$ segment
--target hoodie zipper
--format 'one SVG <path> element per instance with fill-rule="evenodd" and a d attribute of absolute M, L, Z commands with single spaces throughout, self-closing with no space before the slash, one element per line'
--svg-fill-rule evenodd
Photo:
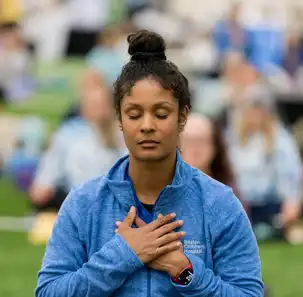
<path fill-rule="evenodd" d="M 151 297 L 151 268 L 147 267 L 147 297 Z"/>
<path fill-rule="evenodd" d="M 147 267 L 147 297 L 151 297 L 151 268 Z M 154 210 L 156 209 L 157 202 L 158 202 L 160 197 L 166 192 L 166 188 L 164 188 L 159 195 L 157 199 L 155 204 L 154 205 L 152 213 L 153 221 L 155 218 L 155 214 Z"/>

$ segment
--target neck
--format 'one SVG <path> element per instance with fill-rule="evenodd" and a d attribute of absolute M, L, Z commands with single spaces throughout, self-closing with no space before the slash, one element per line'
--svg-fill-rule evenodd
<path fill-rule="evenodd" d="M 146 161 L 140 161 L 136 159 L 130 154 L 129 161 L 129 174 L 132 181 L 138 197 L 141 202 L 148 204 L 154 204 L 163 188 L 168 185 L 171 184 L 175 173 L 176 161 L 176 154 L 175 152 L 165 159 L 161 161 L 150 162 Z"/>
<path fill-rule="evenodd" d="M 211 177 L 212 175 L 211 169 L 209 168 L 204 168 L 200 167 L 199 170 L 200 170 L 205 174 Z"/>

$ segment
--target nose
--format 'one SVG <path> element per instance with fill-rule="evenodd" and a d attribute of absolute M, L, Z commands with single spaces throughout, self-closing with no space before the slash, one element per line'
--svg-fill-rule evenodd
<path fill-rule="evenodd" d="M 142 118 L 141 125 L 140 129 L 141 133 L 150 133 L 155 132 L 156 129 L 154 120 L 152 116 L 153 115 L 145 114 Z"/>

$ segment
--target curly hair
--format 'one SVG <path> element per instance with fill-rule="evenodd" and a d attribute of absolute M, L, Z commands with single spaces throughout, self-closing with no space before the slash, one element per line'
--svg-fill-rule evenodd
<path fill-rule="evenodd" d="M 167 60 L 165 53 L 166 47 L 164 39 L 156 33 L 145 30 L 141 30 L 136 33 L 130 34 L 127 39 L 129 46 L 128 52 L 131 56 L 130 61 L 123 67 L 122 72 L 114 84 L 114 105 L 119 119 L 121 120 L 121 102 L 124 96 L 129 94 L 133 86 L 140 80 L 150 77 L 160 83 L 163 88 L 171 91 L 173 96 L 179 103 L 179 112 L 183 111 L 186 106 L 190 110 L 190 94 L 188 80 L 179 70 L 177 66 L 171 62 Z"/>

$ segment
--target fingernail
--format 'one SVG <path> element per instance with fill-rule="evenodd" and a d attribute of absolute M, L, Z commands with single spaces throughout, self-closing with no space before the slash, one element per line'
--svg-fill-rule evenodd
<path fill-rule="evenodd" d="M 184 221 L 183 220 L 179 220 L 178 223 L 179 225 L 183 225 Z"/>
<path fill-rule="evenodd" d="M 135 209 L 135 207 L 133 206 L 131 207 L 129 212 L 133 212 Z"/>
<path fill-rule="evenodd" d="M 118 226 L 122 223 L 119 221 L 118 220 L 115 224 L 117 225 L 115 226 Z"/>
<path fill-rule="evenodd" d="M 176 213 L 172 213 L 170 216 L 173 218 L 177 217 L 176 216 Z"/>
<path fill-rule="evenodd" d="M 158 215 L 159 218 L 164 216 L 161 214 Z"/>
<path fill-rule="evenodd" d="M 181 242 L 177 242 L 177 246 L 181 246 L 182 243 Z"/>
<path fill-rule="evenodd" d="M 186 232 L 182 231 L 180 232 L 182 236 L 185 236 L 186 234 Z"/>
<path fill-rule="evenodd" d="M 118 229 L 116 229 L 115 232 L 116 234 L 118 231 Z"/>

